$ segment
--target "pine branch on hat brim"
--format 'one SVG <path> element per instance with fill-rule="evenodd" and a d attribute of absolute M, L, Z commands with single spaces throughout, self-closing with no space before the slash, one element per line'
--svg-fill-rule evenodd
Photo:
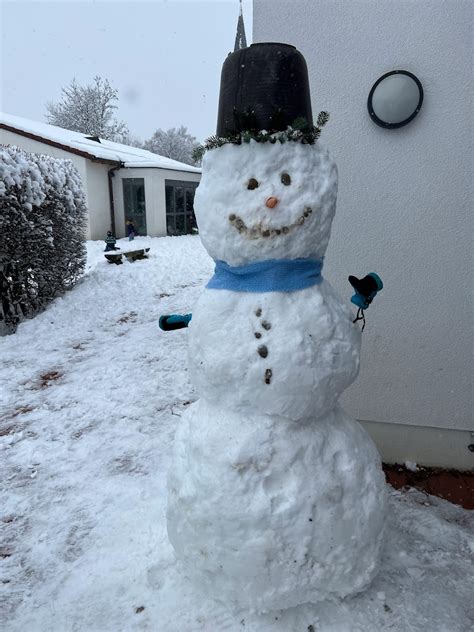
<path fill-rule="evenodd" d="M 218 148 L 226 144 L 234 144 L 239 145 L 243 143 L 248 143 L 252 140 L 262 143 L 269 142 L 273 144 L 278 142 L 282 144 L 288 141 L 300 142 L 304 144 L 314 144 L 320 136 L 322 127 L 326 124 L 329 119 L 329 112 L 323 111 L 319 113 L 316 126 L 309 124 L 307 120 L 303 117 L 298 118 L 284 131 L 251 130 L 246 130 L 236 134 L 229 134 L 222 136 L 212 136 L 206 139 L 205 143 L 196 147 L 193 153 L 193 159 L 196 163 L 201 160 L 205 152 L 214 149 Z"/>

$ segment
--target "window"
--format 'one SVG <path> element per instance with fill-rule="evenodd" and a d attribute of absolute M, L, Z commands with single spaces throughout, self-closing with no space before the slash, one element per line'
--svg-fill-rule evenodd
<path fill-rule="evenodd" d="M 123 187 L 125 222 L 131 220 L 138 235 L 147 235 L 146 216 L 145 191 L 144 178 L 128 178 L 122 180 Z"/>
<path fill-rule="evenodd" d="M 167 232 L 168 235 L 178 235 L 194 233 L 197 229 L 196 219 L 194 213 L 194 196 L 198 183 L 194 182 L 177 181 L 165 180 Z"/>

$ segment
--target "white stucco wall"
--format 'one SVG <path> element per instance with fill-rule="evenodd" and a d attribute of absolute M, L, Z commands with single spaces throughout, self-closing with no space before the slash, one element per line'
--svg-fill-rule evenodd
<path fill-rule="evenodd" d="M 368 321 L 364 337 L 361 376 L 345 396 L 344 405 L 357 419 L 462 429 L 472 428 L 472 346 L 473 340 L 472 297 L 472 223 L 470 87 L 471 3 L 462 1 L 349 0 L 254 0 L 254 42 L 277 41 L 293 44 L 305 55 L 309 69 L 314 114 L 325 108 L 332 116 L 322 135 L 322 142 L 330 147 L 338 162 L 340 183 L 337 212 L 326 260 L 325 275 L 345 297 L 351 297 L 347 274 L 363 275 L 372 270 L 379 272 L 386 286 L 367 313 Z M 371 123 L 366 106 L 369 90 L 378 77 L 393 69 L 411 70 L 423 83 L 425 98 L 421 112 L 412 123 L 398 130 L 384 130 Z"/>
<path fill-rule="evenodd" d="M 86 195 L 86 201 L 88 208 L 90 208 L 87 181 L 87 160 L 83 157 L 61 149 L 4 129 L 0 129 L 0 143 L 5 144 L 15 145 L 24 150 L 33 153 L 43 154 L 58 158 L 69 160 L 75 165 L 81 177 L 83 183 L 83 187 Z M 86 238 L 91 239 L 91 222 L 90 213 L 88 213 L 88 221 L 86 233 Z"/>
<path fill-rule="evenodd" d="M 86 170 L 90 231 L 90 239 L 104 239 L 107 232 L 111 227 L 110 202 L 108 183 L 108 172 L 112 165 L 93 162 L 86 160 Z"/>
<path fill-rule="evenodd" d="M 145 178 L 145 197 L 147 232 L 149 236 L 163 236 L 167 235 L 166 224 L 166 213 L 165 180 L 179 180 L 195 182 L 199 182 L 201 174 L 197 173 L 180 172 L 155 168 L 123 168 L 115 172 L 113 180 L 114 199 L 115 203 L 116 233 L 119 238 L 125 236 L 125 222 L 122 180 L 128 178 Z"/>

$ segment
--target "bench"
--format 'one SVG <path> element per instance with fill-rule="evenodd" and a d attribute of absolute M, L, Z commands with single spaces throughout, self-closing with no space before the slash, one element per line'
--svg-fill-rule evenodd
<path fill-rule="evenodd" d="M 147 248 L 143 248 L 131 251 L 119 252 L 110 252 L 104 253 L 105 258 L 107 259 L 109 263 L 122 264 L 123 262 L 122 257 L 126 257 L 128 261 L 132 262 L 136 260 L 143 259 L 147 258 L 147 254 L 151 248 Z"/>

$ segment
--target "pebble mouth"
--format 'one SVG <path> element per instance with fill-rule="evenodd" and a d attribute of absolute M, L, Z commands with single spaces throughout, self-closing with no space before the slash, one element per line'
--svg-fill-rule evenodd
<path fill-rule="evenodd" d="M 229 221 L 239 233 L 250 239 L 269 238 L 273 238 L 281 235 L 285 235 L 299 226 L 303 225 L 307 218 L 309 218 L 313 211 L 310 207 L 305 207 L 302 215 L 293 223 L 289 225 L 276 228 L 265 227 L 260 223 L 249 228 L 247 226 L 242 218 L 235 214 L 229 214 Z"/>

